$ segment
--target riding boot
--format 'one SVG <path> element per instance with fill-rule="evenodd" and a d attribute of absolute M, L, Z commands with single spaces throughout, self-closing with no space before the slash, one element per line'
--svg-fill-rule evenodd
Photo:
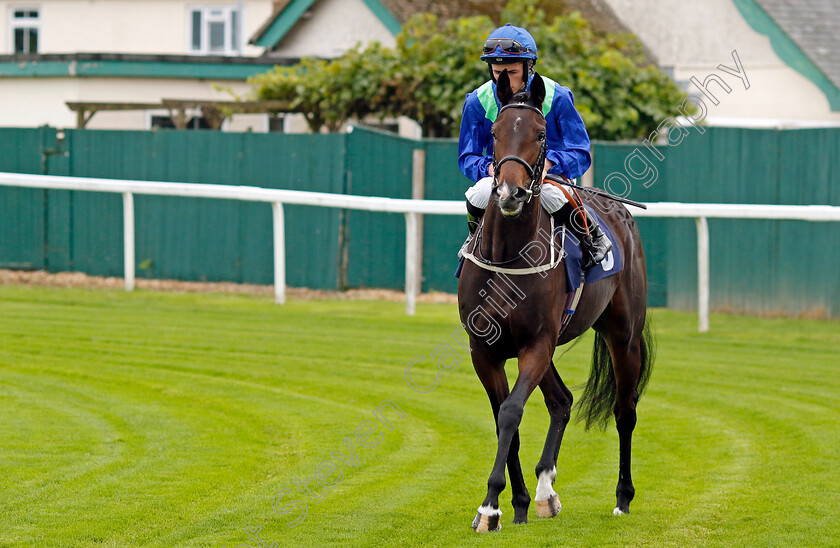
<path fill-rule="evenodd" d="M 467 205 L 468 235 L 464 243 L 461 247 L 458 253 L 458 259 L 461 260 L 468 249 L 473 239 L 479 223 L 485 211 L 485 210 L 472 205 L 468 200 Z"/>
<path fill-rule="evenodd" d="M 591 214 L 584 209 L 585 223 L 578 210 L 570 203 L 566 203 L 554 215 L 555 221 L 568 227 L 578 239 L 583 253 L 583 266 L 585 270 L 601 262 L 612 248 L 612 243 Z"/>

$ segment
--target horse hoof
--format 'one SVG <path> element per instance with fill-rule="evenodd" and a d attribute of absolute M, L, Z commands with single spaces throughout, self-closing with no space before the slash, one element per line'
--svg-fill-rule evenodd
<path fill-rule="evenodd" d="M 562 507 L 557 494 L 554 494 L 553 497 L 543 501 L 537 500 L 536 503 L 536 511 L 537 517 L 544 518 L 550 518 L 556 516 L 561 511 Z"/>
<path fill-rule="evenodd" d="M 501 528 L 501 513 L 490 515 L 486 515 L 479 512 L 473 522 L 471 527 L 478 533 L 482 533 L 492 531 L 499 531 Z"/>
<path fill-rule="evenodd" d="M 616 516 L 620 516 L 625 514 L 629 514 L 629 508 L 627 508 L 621 509 L 620 507 L 616 507 L 613 511 L 613 515 Z"/>

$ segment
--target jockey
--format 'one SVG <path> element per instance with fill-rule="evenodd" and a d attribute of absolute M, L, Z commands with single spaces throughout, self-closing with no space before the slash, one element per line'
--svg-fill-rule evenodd
<path fill-rule="evenodd" d="M 468 245 L 489 202 L 493 186 L 493 143 L 491 129 L 500 107 L 496 92 L 496 80 L 506 70 L 514 93 L 528 87 L 534 77 L 533 67 L 538 57 L 535 41 L 527 30 L 509 24 L 492 31 L 485 42 L 481 60 L 488 63 L 491 80 L 467 95 L 464 106 L 459 139 L 459 167 L 468 178 L 476 183 L 466 191 L 469 233 L 465 246 Z M 590 141 L 585 126 L 575 107 L 571 90 L 541 75 L 545 82 L 546 96 L 542 111 L 546 114 L 547 149 L 543 173 L 562 175 L 571 180 L 580 176 L 591 166 Z M 586 223 L 577 218 L 576 209 L 561 190 L 554 185 L 542 183 L 541 202 L 543 208 L 555 217 L 555 221 L 570 228 L 580 241 L 585 259 L 585 267 L 599 263 L 611 249 L 611 242 L 598 225 L 592 215 L 586 214 Z M 589 226 L 588 235 L 583 226 Z"/>

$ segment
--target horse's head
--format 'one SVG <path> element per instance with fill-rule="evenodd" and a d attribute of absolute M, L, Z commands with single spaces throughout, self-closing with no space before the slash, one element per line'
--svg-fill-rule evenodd
<path fill-rule="evenodd" d="M 541 107 L 545 96 L 545 87 L 542 79 L 537 73 L 533 78 L 530 91 L 513 92 L 507 72 L 503 71 L 497 80 L 497 94 L 502 107 L 492 128 L 492 134 L 494 141 L 494 185 L 493 194 L 504 216 L 514 218 L 520 214 L 533 195 L 539 195 L 546 150 L 546 123 Z"/>

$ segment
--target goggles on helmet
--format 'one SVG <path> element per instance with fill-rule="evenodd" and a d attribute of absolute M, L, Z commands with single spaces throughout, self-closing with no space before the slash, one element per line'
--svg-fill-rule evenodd
<path fill-rule="evenodd" d="M 501 48 L 502 52 L 512 54 L 520 54 L 530 50 L 514 39 L 506 38 L 490 38 L 484 43 L 483 53 L 488 54 L 495 51 L 497 48 Z"/>

